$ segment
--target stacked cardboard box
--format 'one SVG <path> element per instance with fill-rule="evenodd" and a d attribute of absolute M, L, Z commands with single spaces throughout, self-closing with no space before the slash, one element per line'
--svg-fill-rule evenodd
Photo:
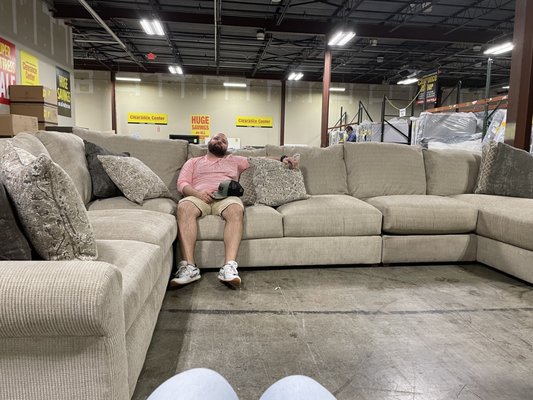
<path fill-rule="evenodd" d="M 44 86 L 16 85 L 10 85 L 9 92 L 11 104 L 11 114 L 25 115 L 37 117 L 38 121 L 38 128 L 43 130 L 47 127 L 52 126 L 57 126 L 58 122 L 57 101 L 57 92 Z"/>
<path fill-rule="evenodd" d="M 5 115 L 0 115 L 0 137 L 12 137 L 20 132 L 37 132 L 38 128 L 38 121 L 37 117 L 20 115 L 7 114 Z"/>

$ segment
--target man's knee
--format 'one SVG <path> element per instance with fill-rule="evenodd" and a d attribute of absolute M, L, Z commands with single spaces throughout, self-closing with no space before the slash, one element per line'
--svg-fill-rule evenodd
<path fill-rule="evenodd" d="M 226 207 L 222 213 L 222 216 L 225 220 L 238 221 L 243 219 L 244 211 L 242 207 L 238 204 L 231 204 L 227 207 Z"/>
<path fill-rule="evenodd" d="M 178 202 L 176 214 L 177 213 L 178 220 L 182 220 L 188 218 L 197 218 L 200 216 L 201 212 L 192 202 L 188 201 L 183 201 L 179 203 Z"/>

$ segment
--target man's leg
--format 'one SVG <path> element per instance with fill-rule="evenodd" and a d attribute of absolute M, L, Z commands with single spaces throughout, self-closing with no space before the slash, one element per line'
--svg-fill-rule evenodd
<path fill-rule="evenodd" d="M 200 209 L 190 201 L 181 201 L 177 207 L 177 217 L 179 241 L 182 259 L 195 266 L 194 256 L 194 252 L 197 235 L 197 219 L 201 214 Z"/>
<path fill-rule="evenodd" d="M 268 388 L 261 397 L 260 400 L 335 400 L 335 397 L 326 389 L 316 381 L 306 376 L 295 375 L 281 379 Z"/>
<path fill-rule="evenodd" d="M 230 385 L 221 375 L 214 371 L 203 368 L 197 368 L 186 371 L 174 376 L 161 384 L 148 398 L 148 400 L 238 400 L 238 396 Z"/>
<path fill-rule="evenodd" d="M 235 261 L 237 256 L 238 251 L 242 237 L 243 229 L 243 208 L 238 204 L 232 204 L 225 208 L 221 215 L 226 222 L 224 230 L 225 260 L 225 265 L 229 261 Z"/>

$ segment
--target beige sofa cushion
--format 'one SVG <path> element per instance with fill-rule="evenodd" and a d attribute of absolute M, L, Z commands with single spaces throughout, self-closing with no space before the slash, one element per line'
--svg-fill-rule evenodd
<path fill-rule="evenodd" d="M 429 195 L 395 195 L 370 198 L 365 201 L 380 210 L 383 215 L 383 229 L 384 233 L 403 234 L 440 234 L 465 233 L 475 231 L 477 219 L 477 209 L 465 203 L 451 198 Z"/>
<path fill-rule="evenodd" d="M 481 154 L 469 151 L 449 149 L 432 149 L 423 151 L 426 174 L 427 190 L 427 194 L 444 196 L 467 193 L 473 193 L 478 175 L 481 157 Z"/>
<path fill-rule="evenodd" d="M 53 161 L 63 168 L 67 174 L 71 177 L 85 205 L 90 202 L 92 195 L 92 186 L 90 174 L 87 166 L 83 141 L 77 136 L 67 133 L 44 131 L 40 131 L 35 135 L 46 147 Z"/>
<path fill-rule="evenodd" d="M 94 234 L 97 240 L 134 240 L 158 245 L 163 249 L 170 249 L 176 237 L 177 233 L 177 225 L 175 217 L 172 215 L 154 211 L 142 210 L 121 209 L 117 210 L 100 210 L 88 212 L 89 220 L 93 228 Z"/>
<path fill-rule="evenodd" d="M 129 152 L 131 156 L 139 159 L 158 175 L 168 188 L 175 199 L 179 198 L 176 185 L 177 179 L 181 168 L 187 159 L 188 142 L 183 140 L 149 139 L 145 139 L 139 140 L 128 136 L 116 135 L 107 135 L 97 132 L 80 129 L 73 129 L 73 132 L 85 140 L 96 144 L 113 152 Z"/>
<path fill-rule="evenodd" d="M 282 216 L 274 208 L 263 205 L 256 205 L 245 208 L 244 220 L 243 239 L 275 238 L 279 238 L 283 236 Z M 223 234 L 225 223 L 223 219 L 218 216 L 209 215 L 198 219 L 198 240 L 223 240 Z"/>
<path fill-rule="evenodd" d="M 176 203 L 173 199 L 163 198 L 151 199 L 144 201 L 142 205 L 136 204 L 121 196 L 122 197 L 116 197 L 96 200 L 87 205 L 88 211 L 101 210 L 107 210 L 130 209 L 155 211 L 175 215 L 176 209 Z"/>
<path fill-rule="evenodd" d="M 421 147 L 415 146 L 408 146 L 400 144 L 380 143 L 345 143 L 344 148 L 344 155 L 348 177 L 348 191 L 353 197 L 364 198 L 389 195 L 421 195 L 426 193 L 426 180 L 424 164 Z"/>
<path fill-rule="evenodd" d="M 281 157 L 283 155 L 291 156 L 295 154 L 300 154 L 300 162 L 299 167 L 303 175 L 307 193 L 312 195 L 325 194 L 344 194 L 348 193 L 346 178 L 346 167 L 344 161 L 344 153 L 342 145 L 336 145 L 325 148 L 301 146 L 277 146 L 267 145 L 266 150 L 267 156 Z"/>
<path fill-rule="evenodd" d="M 284 237 L 351 236 L 379 235 L 381 231 L 381 214 L 377 209 L 362 201 L 347 195 L 317 195 L 305 200 L 291 203 L 278 207 L 278 211 L 283 217 Z"/>
<path fill-rule="evenodd" d="M 493 239 L 529 250 L 533 250 L 533 199 L 489 195 L 473 194 L 465 195 L 452 196 L 456 199 L 467 202 L 479 209 L 479 216 L 476 230 L 479 235 Z"/>
<path fill-rule="evenodd" d="M 137 241 L 121 240 L 98 240 L 97 243 L 99 256 L 97 261 L 103 261 L 111 264 L 117 267 L 120 271 L 122 275 L 122 289 L 124 305 L 125 332 L 128 330 L 140 311 L 160 275 L 163 264 L 164 251 L 157 245 Z"/>

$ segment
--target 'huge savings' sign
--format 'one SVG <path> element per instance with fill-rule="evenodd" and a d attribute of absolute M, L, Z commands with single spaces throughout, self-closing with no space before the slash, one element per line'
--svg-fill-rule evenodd
<path fill-rule="evenodd" d="M 16 84 L 16 54 L 15 45 L 1 38 L 0 39 L 0 104 L 10 104 L 9 99 L 9 86 Z"/>

